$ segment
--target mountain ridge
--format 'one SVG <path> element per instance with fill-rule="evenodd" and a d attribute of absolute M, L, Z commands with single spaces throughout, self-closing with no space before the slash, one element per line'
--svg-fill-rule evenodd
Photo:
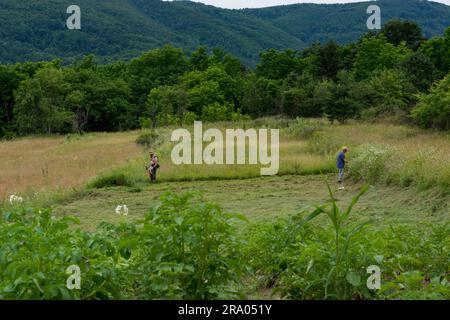
<path fill-rule="evenodd" d="M 202 44 L 208 47 L 220 47 L 235 55 L 248 65 L 253 65 L 257 62 L 259 52 L 269 48 L 282 49 L 286 48 L 301 49 L 315 42 L 324 42 L 332 39 L 342 44 L 356 40 L 367 31 L 366 21 L 369 16 L 366 12 L 367 6 L 374 1 L 343 4 L 295 4 L 256 9 L 223 9 L 208 5 L 187 1 L 133 0 L 78 0 L 82 15 L 82 30 L 67 30 L 64 25 L 67 18 L 66 8 L 73 3 L 69 0 L 30 0 L 25 3 L 12 0 L 0 0 L 0 42 L 6 50 L 0 51 L 0 63 L 11 63 L 22 61 L 50 60 L 58 57 L 68 62 L 72 61 L 86 54 L 93 53 L 102 61 L 107 61 L 132 58 L 148 50 L 169 44 L 191 51 Z M 397 18 L 415 21 L 423 28 L 425 36 L 430 37 L 442 34 L 445 28 L 450 25 L 450 6 L 433 2 L 414 0 L 380 0 L 375 3 L 382 8 L 382 22 Z"/>

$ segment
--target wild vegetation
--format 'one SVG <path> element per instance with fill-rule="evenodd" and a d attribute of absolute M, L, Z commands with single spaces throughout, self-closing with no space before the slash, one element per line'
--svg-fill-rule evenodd
<path fill-rule="evenodd" d="M 274 127 L 281 129 L 281 171 L 278 177 L 249 179 L 247 184 L 238 179 L 257 177 L 260 171 L 249 168 L 212 167 L 202 164 L 194 171 L 189 168 L 176 168 L 166 159 L 171 143 L 166 139 L 171 127 L 143 133 L 90 135 L 78 137 L 95 145 L 111 140 L 119 145 L 125 141 L 138 142 L 161 151 L 161 181 L 155 186 L 147 186 L 143 166 L 146 159 L 140 156 L 94 179 L 73 199 L 58 199 L 57 194 L 45 202 L 32 195 L 2 204 L 0 223 L 0 273 L 0 299 L 192 299 L 256 298 L 311 299 L 448 299 L 450 295 L 448 280 L 449 229 L 448 222 L 448 139 L 444 133 L 431 133 L 414 127 L 385 124 L 354 123 L 330 126 L 325 119 L 266 118 L 248 121 L 209 124 L 216 127 Z M 345 140 L 351 147 L 349 192 L 337 195 L 330 189 L 326 198 L 326 183 L 335 177 L 323 173 L 333 172 L 334 153 Z M 77 264 L 81 272 L 81 290 L 67 290 L 67 267 Z M 366 268 L 373 264 L 381 269 L 381 289 L 369 290 L 365 283 L 370 275 Z M 131 213 L 113 213 L 118 203 L 127 203 Z M 40 209 L 43 203 L 52 204 L 56 209 Z M 242 215 L 224 213 L 222 206 L 227 208 Z M 203 197 L 192 189 L 207 192 L 207 198 Z M 363 186 L 367 183 L 375 184 L 374 191 Z M 192 180 L 180 189 L 179 182 Z M 2 142 L 3 145 L 14 144 L 20 141 Z M 211 198 L 219 200 L 221 205 L 211 202 Z M 306 174 L 301 179 L 291 174 Z M 292 204 L 280 205 L 288 199 Z M 318 178 L 310 173 L 322 173 Z M 83 152 L 79 145 L 74 151 Z"/>
<path fill-rule="evenodd" d="M 99 65 L 93 56 L 87 56 L 69 66 L 61 66 L 60 61 L 33 63 L 29 62 L 0 66 L 0 136 L 7 138 L 32 134 L 79 133 L 95 131 L 115 131 L 175 125 L 187 125 L 196 120 L 211 121 L 240 120 L 275 115 L 291 117 L 326 117 L 331 121 L 343 122 L 353 118 L 369 120 L 387 118 L 400 122 L 414 121 L 425 127 L 448 129 L 448 75 L 450 68 L 450 29 L 445 30 L 445 36 L 424 40 L 420 27 L 408 21 L 390 21 L 379 33 L 364 35 L 358 42 L 340 46 L 336 43 L 316 44 L 302 51 L 269 49 L 260 54 L 260 62 L 254 70 L 249 70 L 235 57 L 219 49 L 210 52 L 202 46 L 188 56 L 180 49 L 168 46 L 150 51 L 130 61 Z"/>
<path fill-rule="evenodd" d="M 81 30 L 66 30 L 65 23 L 67 18 L 66 9 L 72 2 L 65 0 L 46 0 L 19 2 L 12 0 L 2 0 L 0 4 L 0 30 L 8 30 L 0 34 L 0 42 L 8 45 L 7 49 L 0 51 L 0 62 L 7 63 L 48 60 L 63 58 L 65 62 L 72 62 L 85 54 L 94 53 L 102 62 L 133 58 L 148 50 L 157 48 L 167 43 L 191 52 L 201 43 L 211 48 L 220 47 L 240 58 L 247 66 L 255 66 L 258 60 L 258 53 L 269 48 L 303 48 L 316 42 L 324 42 L 332 38 L 344 44 L 357 40 L 366 30 L 367 3 L 355 3 L 332 5 L 317 5 L 303 4 L 263 9 L 241 10 L 226 10 L 189 1 L 129 0 L 104 1 L 98 0 L 78 0 L 77 5 L 81 7 L 82 17 Z M 382 0 L 377 3 L 382 7 L 384 21 L 401 18 L 416 21 L 424 30 L 426 37 L 440 36 L 444 28 L 450 24 L 450 7 L 438 3 L 415 0 Z"/>
<path fill-rule="evenodd" d="M 266 298 L 289 299 L 450 299 L 449 272 L 450 120 L 450 27 L 441 36 L 426 40 L 417 24 L 398 20 L 386 23 L 380 32 L 365 34 L 355 42 L 340 45 L 332 41 L 299 50 L 264 50 L 256 67 L 249 70 L 242 61 L 223 50 L 200 47 L 189 53 L 171 46 L 151 50 L 132 60 L 99 65 L 93 54 L 66 65 L 57 60 L 50 62 L 25 62 L 0 66 L 0 239 L 0 299 L 217 299 Z M 277 176 L 260 177 L 260 165 L 174 165 L 171 160 L 171 131 L 182 126 L 191 131 L 194 120 L 202 120 L 204 128 L 280 129 L 280 168 Z M 336 152 L 346 144 L 350 149 L 344 190 L 334 191 Z M 157 151 L 161 166 L 156 184 L 150 184 L 145 169 L 150 149 Z M 146 10 L 167 6 L 188 9 L 195 4 L 131 1 Z M 269 10 L 245 10 L 226 14 L 273 21 Z M 80 288 L 73 290 L 66 284 L 73 266 L 81 271 Z M 381 287 L 373 290 L 367 284 L 373 265 L 380 270 Z M 281 26 L 289 22 L 288 18 L 271 22 Z M 221 10 L 199 6 L 214 15 Z"/>
<path fill-rule="evenodd" d="M 28 137 L 0 143 L 0 161 L 2 165 L 0 171 L 0 198 L 5 199 L 12 194 L 20 194 L 26 198 L 45 197 L 50 197 L 57 193 L 62 196 L 74 189 L 84 186 L 87 180 L 131 160 L 141 156 L 143 150 L 133 142 L 139 134 L 135 132 L 127 133 L 92 133 L 81 136 L 77 135 L 71 135 L 56 137 Z"/>
<path fill-rule="evenodd" d="M 359 199 L 367 189 L 363 189 L 352 201 L 347 210 L 340 209 L 330 189 L 330 202 L 317 207 L 312 213 L 301 213 L 292 217 L 248 225 L 242 216 L 226 214 L 215 204 L 203 201 L 192 193 L 181 195 L 167 194 L 138 222 L 131 222 L 123 215 L 119 224 L 101 223 L 96 231 L 89 232 L 69 227 L 70 218 L 55 217 L 50 210 L 31 209 L 18 205 L 2 212 L 0 223 L 0 280 L 0 299 L 208 299 L 245 297 L 252 286 L 256 288 L 270 287 L 282 297 L 297 299 L 448 299 L 450 294 L 448 282 L 448 224 L 435 225 L 429 229 L 398 225 L 375 230 L 361 223 L 357 224 L 347 221 Z M 370 291 L 366 285 L 367 267 L 375 263 L 382 271 L 382 287 L 377 291 Z M 73 265 L 79 266 L 82 277 L 81 290 L 68 290 L 66 269 Z M 320 214 L 326 214 L 332 226 L 311 224 Z"/>

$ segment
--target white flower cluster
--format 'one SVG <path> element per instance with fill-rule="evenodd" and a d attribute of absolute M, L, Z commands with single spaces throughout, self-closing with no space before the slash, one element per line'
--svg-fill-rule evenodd
<path fill-rule="evenodd" d="M 14 205 L 15 204 L 19 204 L 23 202 L 23 198 L 19 196 L 14 195 L 10 195 L 9 200 L 10 204 Z"/>
<path fill-rule="evenodd" d="M 118 205 L 115 210 L 115 213 L 119 215 L 127 216 L 129 211 L 127 206 L 125 205 Z"/>

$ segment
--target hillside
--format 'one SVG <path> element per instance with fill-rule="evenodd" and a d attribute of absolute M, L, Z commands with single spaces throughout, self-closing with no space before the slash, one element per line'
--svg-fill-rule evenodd
<path fill-rule="evenodd" d="M 205 44 L 210 47 L 221 47 L 236 55 L 249 65 L 255 64 L 258 58 L 258 52 L 268 48 L 302 48 L 315 41 L 334 39 L 343 44 L 356 39 L 366 32 L 365 28 L 367 3 L 359 3 L 340 5 L 319 5 L 305 4 L 246 10 L 226 10 L 187 1 L 165 2 L 158 0 L 77 0 L 82 12 L 82 29 L 78 31 L 68 31 L 64 25 L 67 18 L 66 8 L 73 3 L 68 0 L 33 0 L 22 2 L 11 0 L 0 0 L 0 42 L 3 48 L 0 52 L 0 63 L 33 60 L 46 60 L 60 57 L 68 61 L 88 53 L 93 53 L 104 60 L 127 59 L 138 55 L 142 52 L 168 43 L 189 50 Z M 382 17 L 384 22 L 394 18 L 409 19 L 418 23 L 423 29 L 427 37 L 442 34 L 445 27 L 450 25 L 450 7 L 441 4 L 415 0 L 387 0 L 376 2 L 382 7 Z"/>

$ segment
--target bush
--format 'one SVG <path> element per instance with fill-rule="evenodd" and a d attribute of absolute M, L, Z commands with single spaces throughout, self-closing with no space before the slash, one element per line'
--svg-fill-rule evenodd
<path fill-rule="evenodd" d="M 335 137 L 330 135 L 326 132 L 321 131 L 317 131 L 312 133 L 311 137 L 308 141 L 306 148 L 308 152 L 321 155 L 329 155 L 334 153 L 335 151 L 340 149 L 343 145 L 341 141 Z"/>
<path fill-rule="evenodd" d="M 74 219 L 66 217 L 60 218 L 53 216 L 50 210 L 23 209 L 4 212 L 0 222 L 0 299 L 117 299 L 122 297 L 122 264 L 125 260 L 116 249 L 114 239 L 110 239 L 103 233 L 91 234 L 69 228 Z M 70 265 L 77 265 L 81 272 L 81 290 L 69 290 L 66 285 L 69 275 L 65 272 Z"/>
<path fill-rule="evenodd" d="M 107 187 L 120 186 L 133 187 L 134 185 L 133 181 L 124 173 L 118 172 L 114 172 L 99 176 L 98 176 L 88 183 L 87 187 L 90 188 L 94 188 L 99 189 Z"/>
<path fill-rule="evenodd" d="M 313 119 L 301 118 L 297 118 L 293 120 L 285 130 L 286 134 L 291 137 L 307 139 L 310 139 L 314 133 L 321 129 L 323 126 L 323 122 Z"/>
<path fill-rule="evenodd" d="M 431 88 L 429 95 L 423 94 L 419 95 L 419 102 L 416 107 L 412 111 L 412 116 L 418 124 L 424 127 L 431 127 L 444 130 L 450 129 L 450 74 Z"/>
<path fill-rule="evenodd" d="M 190 125 L 194 123 L 197 119 L 198 118 L 196 114 L 193 112 L 186 112 L 183 116 L 183 124 L 186 125 Z"/>
<path fill-rule="evenodd" d="M 118 299 L 122 298 L 161 299 L 220 299 L 241 297 L 238 289 L 245 267 L 241 253 L 241 241 L 237 236 L 235 220 L 241 216 L 223 213 L 219 206 L 202 201 L 199 196 L 189 193 L 179 196 L 168 193 L 161 197 L 161 203 L 153 207 L 139 224 L 126 222 L 125 215 L 119 224 L 103 223 L 93 232 L 85 232 L 71 227 L 76 220 L 68 217 L 58 218 L 49 210 L 20 209 L 4 212 L 0 220 L 0 299 Z M 67 268 L 74 265 L 80 267 L 81 285 L 79 290 L 69 290 L 66 285 L 70 275 L 66 273 Z"/>
<path fill-rule="evenodd" d="M 138 144 L 144 146 L 148 148 L 153 148 L 157 146 L 160 142 L 160 138 L 156 132 L 152 130 L 153 131 L 146 131 L 142 133 L 137 137 L 136 142 Z"/>
<path fill-rule="evenodd" d="M 189 193 L 179 196 L 168 193 L 161 197 L 161 204 L 152 208 L 145 217 L 142 228 L 139 234 L 139 246 L 133 260 L 133 272 L 137 275 L 136 292 L 139 298 L 148 299 L 221 299 L 238 297 L 237 285 L 244 269 L 241 253 L 241 245 L 232 222 L 237 216 L 223 213 L 220 207 L 214 204 L 202 202 L 198 194 Z"/>
<path fill-rule="evenodd" d="M 392 151 L 385 146 L 377 145 L 363 144 L 355 149 L 354 155 L 351 160 L 349 166 L 350 175 L 354 179 L 358 181 L 362 180 L 368 183 L 372 183 L 378 181 L 385 176 L 387 164 L 387 162 L 391 160 L 392 155 Z"/>
<path fill-rule="evenodd" d="M 405 113 L 413 100 L 416 89 L 402 70 L 385 70 L 377 72 L 369 81 L 374 93 L 373 110 L 373 116 L 377 117 L 379 116 L 394 115 L 400 113 Z"/>
<path fill-rule="evenodd" d="M 231 114 L 233 110 L 233 106 L 230 104 L 223 104 L 215 103 L 210 105 L 202 107 L 202 113 L 201 117 L 203 121 L 207 122 L 222 121 L 226 121 L 231 119 Z"/>

